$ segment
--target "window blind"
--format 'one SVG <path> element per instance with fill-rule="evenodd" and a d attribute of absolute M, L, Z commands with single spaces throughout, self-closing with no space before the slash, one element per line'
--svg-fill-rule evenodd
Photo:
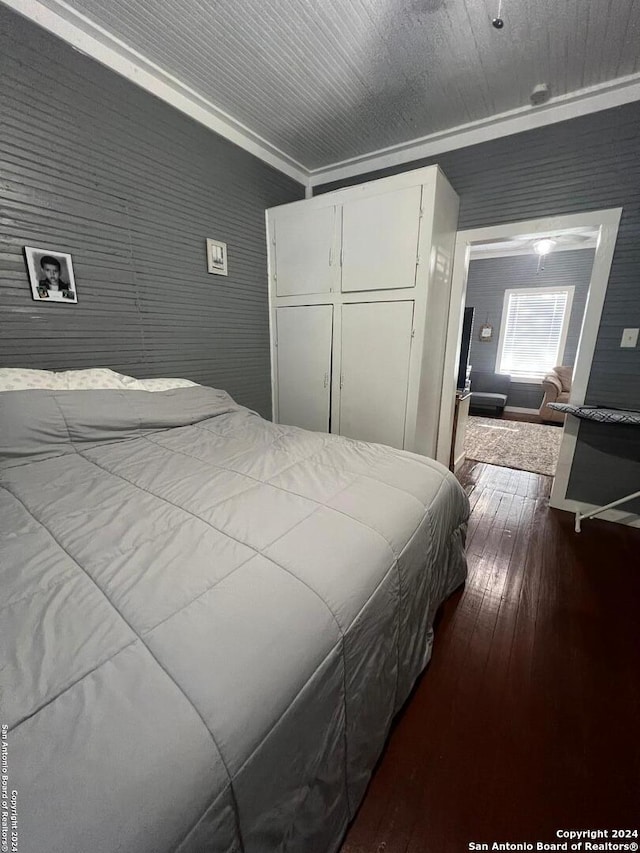
<path fill-rule="evenodd" d="M 523 288 L 506 291 L 505 295 L 500 343 L 498 353 L 498 372 L 509 374 L 515 379 L 540 379 L 562 360 L 571 305 L 573 288 Z"/>

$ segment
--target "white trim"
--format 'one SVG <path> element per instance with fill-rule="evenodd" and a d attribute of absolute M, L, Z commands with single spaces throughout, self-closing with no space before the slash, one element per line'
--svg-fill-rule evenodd
<path fill-rule="evenodd" d="M 539 107 L 525 106 L 396 145 L 311 170 L 310 179 L 312 186 L 328 183 L 403 164 L 537 128 L 640 100 L 640 73 L 635 73 L 553 98 L 544 105 Z"/>
<path fill-rule="evenodd" d="M 574 369 L 570 402 L 577 405 L 584 403 L 608 282 L 622 208 L 608 209 L 491 226 L 458 232 L 455 249 L 452 288 L 452 297 L 448 328 L 437 458 L 441 461 L 449 458 L 454 405 L 457 367 L 461 341 L 463 315 L 470 251 L 473 243 L 485 243 L 491 240 L 514 238 L 523 233 L 537 233 L 546 236 L 572 228 L 593 227 L 599 229 L 587 301 Z M 577 502 L 568 500 L 566 495 L 578 432 L 578 419 L 568 416 L 565 423 L 550 503 L 552 507 L 573 511 L 580 506 Z M 629 514 L 614 510 L 603 517 L 613 520 L 628 518 Z"/>
<path fill-rule="evenodd" d="M 571 392 L 569 402 L 575 405 L 584 404 L 600 323 L 615 246 L 622 208 L 601 211 L 602 222 L 598 244 L 596 248 L 584 318 L 576 356 Z M 578 427 L 578 419 L 571 416 L 566 418 L 556 473 L 549 505 L 563 510 L 567 501 L 566 494 L 577 441 Z"/>
<path fill-rule="evenodd" d="M 462 465 L 466 460 L 466 452 L 463 447 L 462 451 L 456 459 L 454 459 L 453 472 L 456 474 Z"/>
<path fill-rule="evenodd" d="M 505 406 L 504 411 L 509 412 L 535 415 L 539 415 L 539 409 L 521 407 L 509 406 Z"/>
<path fill-rule="evenodd" d="M 275 146 L 157 65 L 62 0 L 47 0 L 48 6 L 38 0 L 1 0 L 4 4 L 70 44 L 74 48 L 96 60 L 271 166 L 306 186 L 309 184 L 309 170 Z"/>
<path fill-rule="evenodd" d="M 537 294 L 542 293 L 567 293 L 567 297 L 563 319 L 557 355 L 554 360 L 556 365 L 563 363 L 565 349 L 574 296 L 575 286 L 570 285 L 562 286 L 532 287 L 509 288 L 504 291 L 500 330 L 495 365 L 495 373 L 510 373 L 500 369 L 508 316 L 508 305 L 511 295 L 515 293 L 519 295 L 525 293 Z M 525 384 L 539 384 L 548 372 L 546 369 L 541 375 L 526 375 L 512 376 L 511 382 Z M 550 369 L 555 365 L 550 365 Z"/>

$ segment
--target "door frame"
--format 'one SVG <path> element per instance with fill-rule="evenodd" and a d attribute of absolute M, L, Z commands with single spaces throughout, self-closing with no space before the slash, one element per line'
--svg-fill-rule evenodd
<path fill-rule="evenodd" d="M 471 249 L 474 244 L 513 238 L 525 233 L 546 236 L 554 232 L 575 228 L 595 228 L 599 230 L 591 275 L 587 302 L 575 362 L 570 401 L 573 405 L 582 405 L 585 400 L 609 278 L 622 209 L 622 207 L 505 223 L 459 231 L 456 239 L 442 396 L 438 435 L 437 460 L 448 465 L 454 412 L 457 367 L 461 343 L 463 314 Z M 565 423 L 550 503 L 553 507 L 573 512 L 593 509 L 592 505 L 567 498 L 567 489 L 576 447 L 579 424 L 578 418 L 568 416 Z M 608 516 L 612 521 L 630 517 L 628 513 L 614 511 Z"/>

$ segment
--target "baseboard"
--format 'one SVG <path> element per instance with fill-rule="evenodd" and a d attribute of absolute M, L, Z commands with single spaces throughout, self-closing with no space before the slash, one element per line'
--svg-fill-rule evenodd
<path fill-rule="evenodd" d="M 462 465 L 466 460 L 466 454 L 464 450 L 454 461 L 453 473 L 455 473 L 459 470 Z"/>
<path fill-rule="evenodd" d="M 506 406 L 503 410 L 504 412 L 508 412 L 520 414 L 539 415 L 539 409 L 527 408 L 510 406 Z M 480 412 L 495 413 L 496 407 L 487 406 L 483 407 L 470 405 L 470 409 L 474 409 L 474 412 Z"/>

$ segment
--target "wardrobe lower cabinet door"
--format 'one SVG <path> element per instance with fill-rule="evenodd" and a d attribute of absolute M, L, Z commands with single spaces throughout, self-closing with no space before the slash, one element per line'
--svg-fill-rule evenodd
<path fill-rule="evenodd" d="M 331 304 L 314 306 L 284 307 L 276 309 L 277 339 L 277 418 L 279 423 L 297 426 L 314 431 L 329 432 L 330 414 L 330 383 L 333 312 Z"/>
<path fill-rule="evenodd" d="M 342 435 L 403 449 L 414 307 L 413 301 L 361 303 L 343 305 L 342 312 L 340 399 L 339 431 Z"/>

